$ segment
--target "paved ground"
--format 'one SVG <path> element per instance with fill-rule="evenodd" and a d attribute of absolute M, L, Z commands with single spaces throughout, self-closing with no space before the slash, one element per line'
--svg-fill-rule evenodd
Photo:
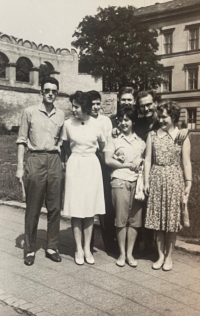
<path fill-rule="evenodd" d="M 78 315 L 97 316 L 109 315 L 120 316 L 124 315 L 163 316 L 200 316 L 200 257 L 183 252 L 175 251 L 174 256 L 174 264 L 172 272 L 157 271 L 151 270 L 152 256 L 138 259 L 138 267 L 134 269 L 128 266 L 120 268 L 115 265 L 116 258 L 104 252 L 101 236 L 97 226 L 95 230 L 95 251 L 94 255 L 96 262 L 94 266 L 87 265 L 77 266 L 74 262 L 74 243 L 69 222 L 61 221 L 60 253 L 63 259 L 61 263 L 55 263 L 45 258 L 46 216 L 41 214 L 39 226 L 36 260 L 34 266 L 28 267 L 23 264 L 23 249 L 24 211 L 7 206 L 0 205 L 0 249 L 1 253 L 0 268 L 0 316 L 32 315 L 47 316 L 55 315 L 64 316 L 74 316 Z"/>

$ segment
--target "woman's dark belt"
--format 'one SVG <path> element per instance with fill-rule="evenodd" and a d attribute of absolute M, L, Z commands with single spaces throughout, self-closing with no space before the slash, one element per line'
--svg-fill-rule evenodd
<path fill-rule="evenodd" d="M 44 150 L 35 150 L 33 151 L 28 151 L 32 154 L 33 153 L 48 153 L 53 154 L 57 154 L 60 152 L 57 150 L 50 151 Z"/>

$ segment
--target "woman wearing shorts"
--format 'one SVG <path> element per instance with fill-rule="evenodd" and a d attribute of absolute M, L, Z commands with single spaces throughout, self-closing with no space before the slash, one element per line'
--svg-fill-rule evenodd
<path fill-rule="evenodd" d="M 115 220 L 116 231 L 120 254 L 120 255 L 116 262 L 118 266 L 123 267 L 126 261 L 131 267 L 136 267 L 137 263 L 132 254 L 139 227 L 142 227 L 142 209 L 141 202 L 134 198 L 139 169 L 143 161 L 143 156 L 145 148 L 145 142 L 138 137 L 133 131 L 133 126 L 136 122 L 137 116 L 136 112 L 130 107 L 124 107 L 119 110 L 118 117 L 119 118 L 121 134 L 117 138 L 109 140 L 104 151 L 105 153 L 105 163 L 112 168 L 111 177 L 112 200 L 116 215 Z M 127 240 L 127 248 L 126 245 L 126 238 Z"/>

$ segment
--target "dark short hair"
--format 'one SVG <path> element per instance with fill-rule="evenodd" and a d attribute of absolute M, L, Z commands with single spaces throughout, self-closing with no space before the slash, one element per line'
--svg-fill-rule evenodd
<path fill-rule="evenodd" d="M 41 90 L 43 90 L 45 84 L 48 83 L 55 84 L 56 85 L 58 90 L 59 90 L 59 83 L 57 79 L 53 77 L 47 76 L 42 80 L 41 85 Z"/>
<path fill-rule="evenodd" d="M 139 101 L 141 99 L 148 96 L 149 95 L 151 95 L 153 100 L 153 102 L 159 102 L 160 100 L 160 96 L 158 95 L 157 94 L 155 90 L 143 90 L 145 91 L 140 91 L 137 96 L 136 103 L 137 107 L 139 107 L 140 106 Z"/>
<path fill-rule="evenodd" d="M 132 108 L 133 107 L 127 106 L 122 106 L 118 111 L 117 116 L 119 121 L 121 117 L 122 119 L 124 116 L 125 115 L 131 120 L 133 124 L 137 121 L 138 116 L 137 115 L 137 111 Z"/>
<path fill-rule="evenodd" d="M 132 87 L 129 87 L 125 86 L 127 87 L 123 87 L 119 90 L 118 97 L 120 101 L 122 95 L 125 94 L 132 94 L 135 99 L 137 91 Z"/>
<path fill-rule="evenodd" d="M 164 110 L 166 110 L 168 115 L 172 118 L 172 120 L 175 124 L 178 123 L 180 115 L 180 108 L 177 103 L 171 100 L 164 100 L 160 102 L 157 108 L 157 111 L 163 113 Z"/>
<path fill-rule="evenodd" d="M 81 107 L 83 113 L 87 113 L 89 115 L 91 114 L 92 104 L 91 98 L 89 94 L 87 92 L 77 91 L 73 94 L 69 96 L 71 97 L 69 98 L 71 103 L 72 103 L 74 99 Z"/>
<path fill-rule="evenodd" d="M 94 90 L 89 91 L 87 92 L 90 96 L 91 100 L 93 101 L 98 99 L 101 100 L 101 95 L 98 91 Z"/>

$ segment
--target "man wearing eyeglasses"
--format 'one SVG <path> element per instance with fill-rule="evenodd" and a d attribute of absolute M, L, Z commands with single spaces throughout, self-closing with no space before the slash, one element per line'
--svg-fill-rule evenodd
<path fill-rule="evenodd" d="M 155 91 L 154 90 L 150 90 L 148 91 L 142 91 L 138 93 L 136 101 L 138 114 L 141 116 L 136 123 L 134 127 L 134 130 L 138 136 L 142 138 L 145 142 L 150 131 L 159 129 L 159 123 L 156 108 L 157 108 L 158 96 L 157 96 Z"/>
<path fill-rule="evenodd" d="M 41 84 L 41 93 L 43 100 L 39 105 L 27 107 L 23 112 L 17 141 L 18 147 L 18 162 L 16 176 L 21 184 L 23 176 L 25 182 L 26 200 L 25 229 L 25 256 L 24 263 L 29 266 L 33 265 L 35 258 L 37 230 L 40 212 L 44 199 L 47 207 L 47 244 L 46 257 L 56 262 L 60 262 L 61 258 L 58 252 L 58 247 L 60 220 L 61 199 L 64 181 L 63 172 L 60 156 L 60 137 L 61 131 L 64 121 L 64 113 L 53 105 L 58 93 L 59 87 L 59 83 L 54 77 L 46 77 Z M 24 168 L 24 156 L 26 147 L 28 148 L 27 155 L 27 161 L 25 171 Z"/>

